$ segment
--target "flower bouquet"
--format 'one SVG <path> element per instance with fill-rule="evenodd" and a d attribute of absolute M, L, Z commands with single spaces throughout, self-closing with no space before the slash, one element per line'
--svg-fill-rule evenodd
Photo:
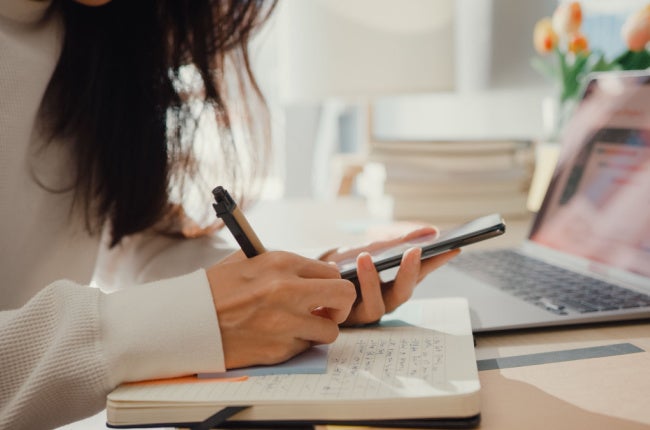
<path fill-rule="evenodd" d="M 621 34 L 627 49 L 615 58 L 608 60 L 602 52 L 590 49 L 588 37 L 582 32 L 583 11 L 580 2 L 561 3 L 555 10 L 552 16 L 540 19 L 534 27 L 533 40 L 536 51 L 542 56 L 532 59 L 532 66 L 558 85 L 558 120 L 552 137 L 556 138 L 580 95 L 587 75 L 593 72 L 617 70 L 640 70 L 650 67 L 650 54 L 648 50 L 650 39 L 650 4 L 630 15 L 622 27 Z"/>

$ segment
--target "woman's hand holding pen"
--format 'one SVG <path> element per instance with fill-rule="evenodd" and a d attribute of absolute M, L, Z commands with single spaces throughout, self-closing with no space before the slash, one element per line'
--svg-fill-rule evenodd
<path fill-rule="evenodd" d="M 424 260 L 420 260 L 421 251 L 418 247 L 410 249 L 404 255 L 395 279 L 389 282 L 382 282 L 376 270 L 369 252 L 411 240 L 424 235 L 436 234 L 437 230 L 433 227 L 422 227 L 395 239 L 374 242 L 365 246 L 351 249 L 335 250 L 327 253 L 320 258 L 325 261 L 337 262 L 356 257 L 357 263 L 357 273 L 360 287 L 361 299 L 352 309 L 344 325 L 350 325 L 365 324 L 377 321 L 386 313 L 391 312 L 410 298 L 416 285 L 427 275 L 447 262 L 459 253 L 459 248 Z"/>
<path fill-rule="evenodd" d="M 261 364 L 273 364 L 287 360 L 315 343 L 331 343 L 337 338 L 340 324 L 356 325 L 374 322 L 409 299 L 416 285 L 429 273 L 445 263 L 460 251 L 455 250 L 421 261 L 421 248 L 413 248 L 404 253 L 401 264 L 394 281 L 383 284 L 368 252 L 384 248 L 425 235 L 438 234 L 434 227 L 420 228 L 396 239 L 375 242 L 364 247 L 329 252 L 318 261 L 287 252 L 267 252 L 236 203 L 225 189 L 220 186 L 213 190 L 215 201 L 214 207 L 217 217 L 222 218 L 242 249 L 207 270 L 215 308 L 218 316 L 226 369 Z M 351 281 L 342 279 L 336 262 L 355 257 L 361 298 Z"/>
<path fill-rule="evenodd" d="M 240 250 L 208 269 L 207 273 L 219 321 L 226 367 L 233 368 L 261 364 L 273 364 L 287 360 L 315 343 L 332 343 L 339 334 L 339 325 L 345 321 L 356 298 L 356 293 L 352 283 L 342 279 L 336 266 L 323 262 L 280 251 L 268 252 L 248 259 Z"/>
<path fill-rule="evenodd" d="M 280 251 L 267 252 L 248 259 L 241 250 L 206 270 L 211 287 L 214 305 L 218 315 L 226 367 L 231 368 L 282 362 L 305 350 L 312 344 L 332 343 L 338 335 L 340 325 L 354 325 L 374 322 L 409 299 L 416 285 L 428 274 L 458 254 L 460 250 L 453 250 L 420 262 L 420 248 L 414 248 L 406 252 L 394 281 L 382 282 L 368 252 L 437 232 L 433 227 L 423 227 L 399 238 L 375 242 L 363 247 L 329 252 L 319 261 Z M 356 292 L 353 283 L 341 278 L 338 268 L 330 263 L 347 259 L 357 257 L 357 270 L 362 298 L 355 306 Z"/>

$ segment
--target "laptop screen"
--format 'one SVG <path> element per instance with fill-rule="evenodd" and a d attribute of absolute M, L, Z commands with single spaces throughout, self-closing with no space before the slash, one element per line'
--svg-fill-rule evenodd
<path fill-rule="evenodd" d="M 589 83 L 583 97 L 563 132 L 559 161 L 542 205 L 533 225 L 529 239 L 539 244 L 611 267 L 650 277 L 650 74 L 626 73 L 606 73 L 593 78 Z"/>

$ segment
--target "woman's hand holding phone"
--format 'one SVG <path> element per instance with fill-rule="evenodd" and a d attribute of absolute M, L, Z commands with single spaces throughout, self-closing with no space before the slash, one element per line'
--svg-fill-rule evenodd
<path fill-rule="evenodd" d="M 343 278 L 355 282 L 357 290 L 357 300 L 345 324 L 358 324 L 378 320 L 384 314 L 393 310 L 410 298 L 416 285 L 430 273 L 446 263 L 460 252 L 460 247 L 503 234 L 505 230 L 505 224 L 499 213 L 481 217 L 439 234 L 438 230 L 432 226 L 419 228 L 403 236 L 389 240 L 374 242 L 366 246 L 350 249 L 334 250 L 321 257 L 322 260 L 336 262 Z M 396 276 L 390 281 L 382 281 L 379 271 L 399 266 Z"/>
<path fill-rule="evenodd" d="M 362 247 L 334 250 L 321 257 L 322 260 L 338 263 L 353 260 L 356 267 L 356 276 L 354 281 L 357 285 L 357 301 L 343 325 L 352 325 L 365 324 L 379 320 L 386 313 L 391 312 L 410 298 L 416 285 L 430 273 L 444 264 L 460 252 L 459 250 L 452 250 L 424 260 L 421 259 L 421 249 L 417 247 L 411 247 L 404 252 L 401 258 L 398 271 L 394 279 L 390 281 L 382 281 L 373 261 L 372 254 L 388 249 L 403 245 L 417 239 L 438 237 L 438 230 L 434 227 L 424 227 L 415 230 L 403 236 L 388 240 L 375 242 Z"/>

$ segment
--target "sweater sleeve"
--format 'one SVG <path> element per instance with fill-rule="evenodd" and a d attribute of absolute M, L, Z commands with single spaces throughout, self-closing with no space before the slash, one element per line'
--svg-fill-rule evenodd
<path fill-rule="evenodd" d="M 100 293 L 97 289 L 83 288 L 66 281 L 61 281 L 47 287 L 20 309 L 0 312 L 0 361 L 2 365 L 0 376 L 0 428 L 50 428 L 81 418 L 99 410 L 103 407 L 104 397 L 109 388 L 108 368 L 100 340 L 99 308 Z"/>
<path fill-rule="evenodd" d="M 20 309 L 0 312 L 0 361 L 2 368 L 0 375 L 0 428 L 52 428 L 89 416 L 104 408 L 106 395 L 120 383 L 129 380 L 165 377 L 205 371 L 216 372 L 224 370 L 219 329 L 204 271 L 200 270 L 180 277 L 133 287 L 111 294 L 102 293 L 99 289 L 78 285 L 68 281 L 58 281 L 45 288 Z"/>

